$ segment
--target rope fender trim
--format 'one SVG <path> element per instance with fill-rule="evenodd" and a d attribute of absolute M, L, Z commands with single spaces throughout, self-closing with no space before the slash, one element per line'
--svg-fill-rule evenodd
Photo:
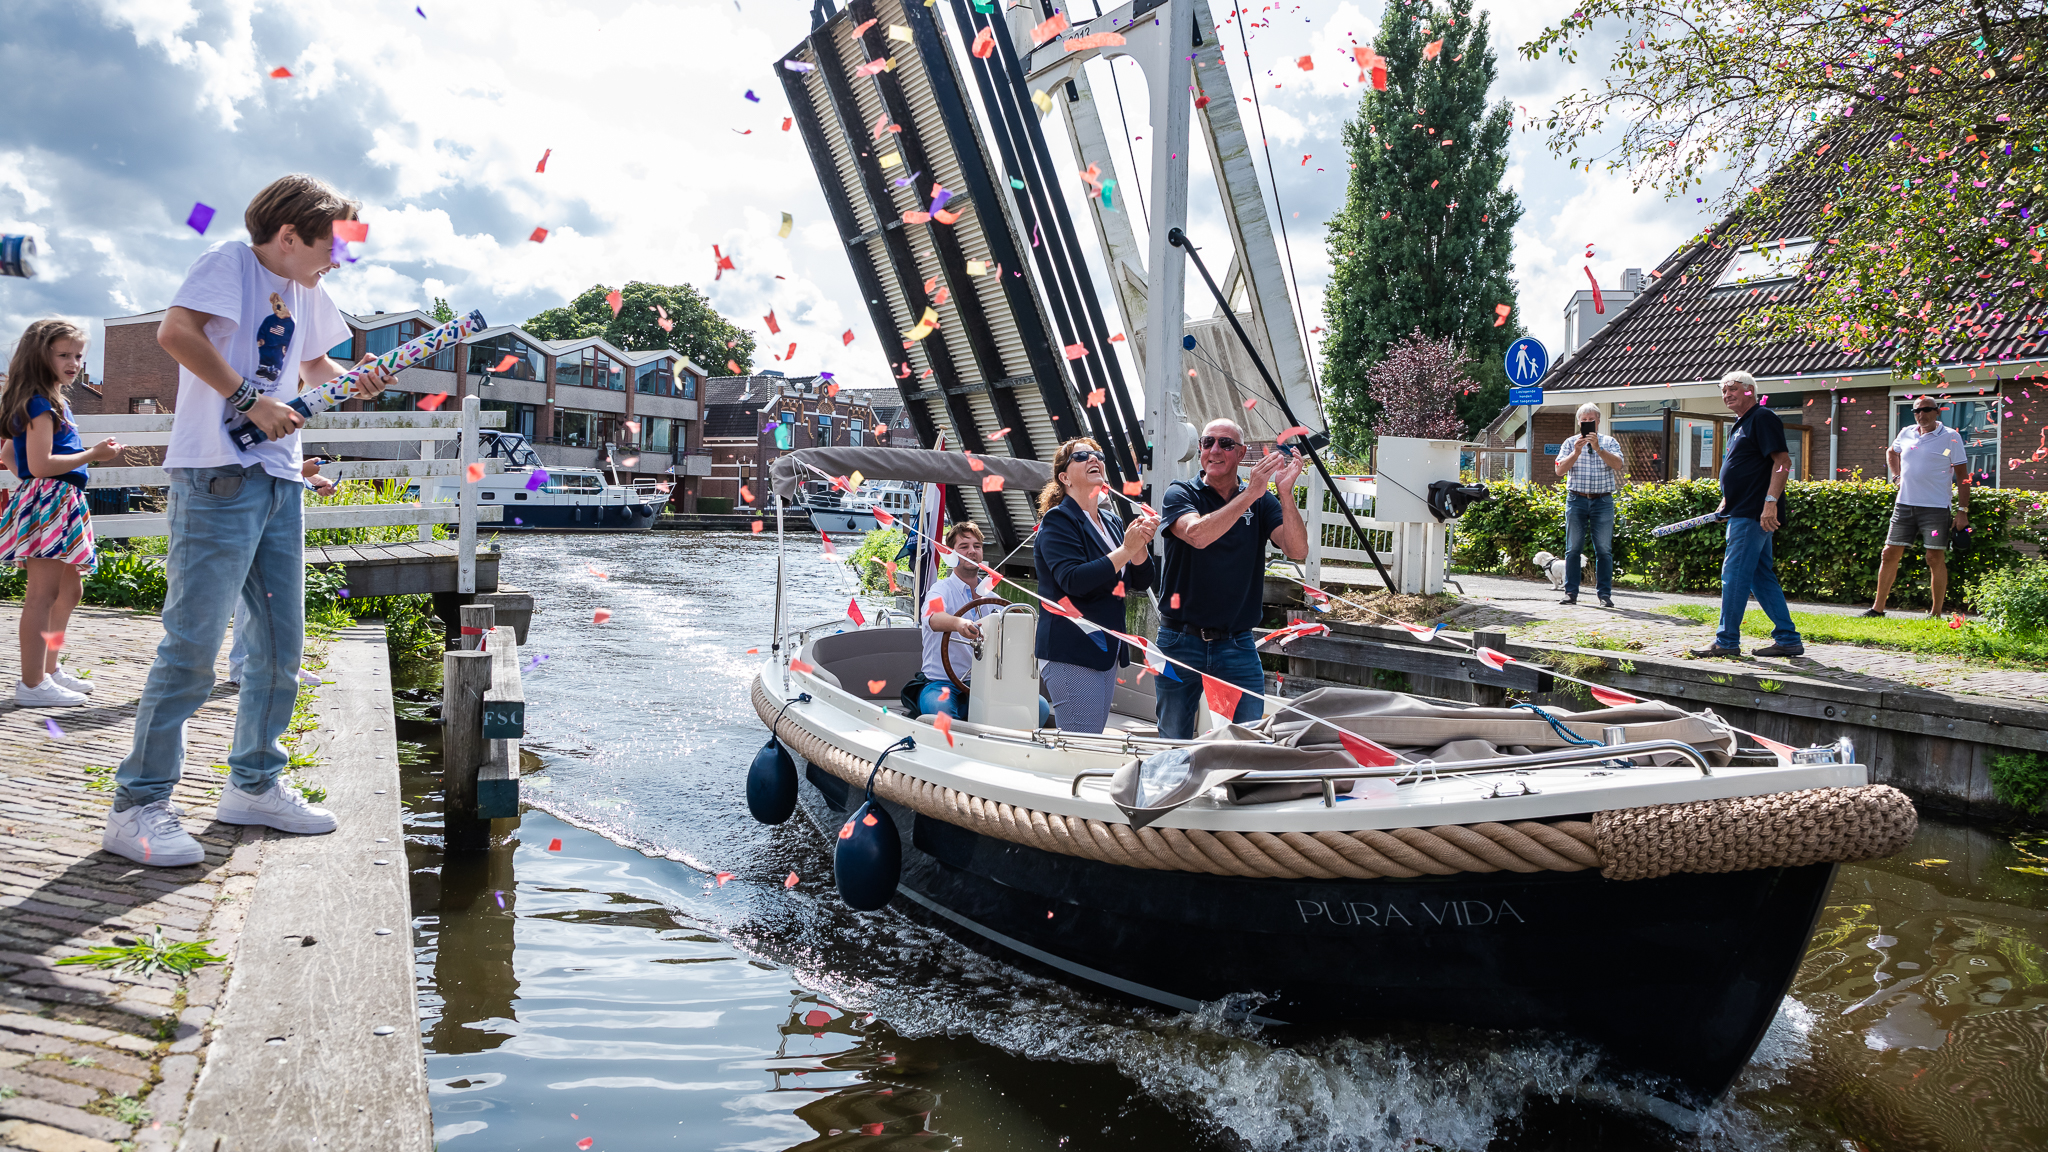
<path fill-rule="evenodd" d="M 794 722 L 781 727 L 783 743 L 806 761 L 853 786 L 864 786 L 872 776 L 875 795 L 918 813 L 995 838 L 1049 852 L 1135 868 L 1276 879 L 1374 879 L 1499 872 L 1582 871 L 1598 867 L 1609 880 L 1649 879 L 1677 872 L 1708 873 L 1870 859 L 1895 854 L 1911 842 L 1918 816 L 1906 795 L 1887 785 L 1821 789 L 1598 812 L 1592 821 L 1558 820 L 1373 830 L 1268 833 L 1156 827 L 1134 830 L 1123 824 L 1017 807 L 915 778 L 849 753 Z M 782 704 L 757 678 L 752 700 L 765 722 Z"/>

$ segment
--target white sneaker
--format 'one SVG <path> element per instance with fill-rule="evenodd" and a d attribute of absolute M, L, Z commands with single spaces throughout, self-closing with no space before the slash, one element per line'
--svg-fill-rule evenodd
<path fill-rule="evenodd" d="M 150 804 L 134 806 L 111 814 L 101 843 L 104 850 L 142 864 L 159 867 L 173 867 L 200 863 L 204 857 L 203 848 L 181 825 L 177 811 L 167 799 Z"/>
<path fill-rule="evenodd" d="M 18 681 L 14 693 L 14 703 L 20 707 L 72 707 L 83 706 L 89 702 L 87 696 L 57 683 L 53 677 L 45 675 L 34 688 Z"/>
<path fill-rule="evenodd" d="M 241 825 L 260 825 L 291 833 L 320 834 L 332 832 L 337 828 L 337 820 L 329 810 L 309 804 L 297 789 L 279 778 L 267 792 L 252 794 L 232 785 L 224 787 L 217 811 L 217 819 L 225 823 Z"/>
<path fill-rule="evenodd" d="M 92 681 L 73 676 L 61 663 L 55 672 L 49 673 L 45 678 L 71 691 L 89 696 L 95 691 Z"/>

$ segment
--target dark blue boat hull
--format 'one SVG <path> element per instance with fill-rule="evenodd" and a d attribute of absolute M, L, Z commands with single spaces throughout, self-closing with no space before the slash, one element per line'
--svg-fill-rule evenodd
<path fill-rule="evenodd" d="M 1119 993 L 1176 1008 L 1236 999 L 1256 1018 L 1317 1031 L 1382 1030 L 1417 1024 L 1550 1033 L 1596 1044 L 1612 1073 L 1661 1077 L 1669 1094 L 1697 1105 L 1718 1097 L 1732 1083 L 1768 1029 L 1799 965 L 1833 879 L 1833 864 L 1611 882 L 1595 872 L 1512 874 L 1350 881 L 1248 879 L 1124 868 L 1012 844 L 891 806 L 903 843 L 903 878 L 893 908 L 934 921 L 956 938 L 1014 961 L 1036 962 Z M 846 818 L 848 791 L 843 782 L 807 765 L 800 800 L 811 820 L 833 833 Z"/>
<path fill-rule="evenodd" d="M 488 526 L 488 530 L 624 532 L 652 530 L 659 511 L 655 505 L 628 504 L 599 507 L 507 503 L 502 505 L 505 509 L 503 521 Z"/>

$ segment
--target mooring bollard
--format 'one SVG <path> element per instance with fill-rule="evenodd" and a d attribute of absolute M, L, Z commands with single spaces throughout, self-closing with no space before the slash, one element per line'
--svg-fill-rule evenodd
<path fill-rule="evenodd" d="M 492 682 L 492 655 L 483 651 L 452 651 L 444 654 L 444 682 L 442 704 L 442 763 L 444 806 L 444 835 L 447 852 L 483 852 L 489 848 L 490 820 L 477 817 L 477 777 L 489 751 L 483 732 L 484 701 Z"/>
<path fill-rule="evenodd" d="M 495 625 L 495 604 L 470 604 L 459 607 L 460 650 L 471 651 L 483 649 L 483 639 Z"/>

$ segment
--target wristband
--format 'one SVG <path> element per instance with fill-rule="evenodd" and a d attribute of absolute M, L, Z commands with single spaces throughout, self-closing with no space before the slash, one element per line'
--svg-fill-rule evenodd
<path fill-rule="evenodd" d="M 262 394 L 255 383 L 244 377 L 240 386 L 228 399 L 228 403 L 232 405 L 237 411 L 246 412 L 253 407 Z"/>

